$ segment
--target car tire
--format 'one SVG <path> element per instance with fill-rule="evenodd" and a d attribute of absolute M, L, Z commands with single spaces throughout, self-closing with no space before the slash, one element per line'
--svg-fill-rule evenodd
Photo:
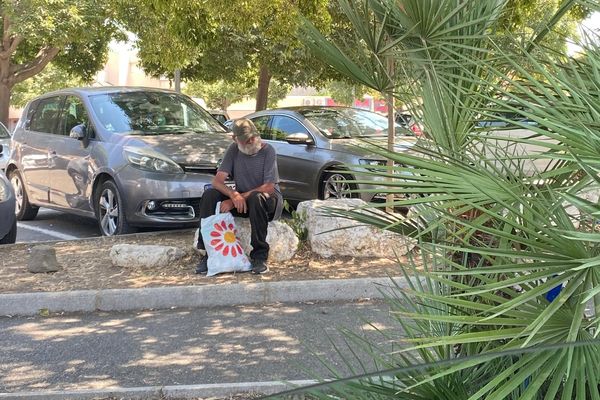
<path fill-rule="evenodd" d="M 10 231 L 2 238 L 0 240 L 0 245 L 3 244 L 12 244 L 16 242 L 17 230 L 17 224 L 16 219 L 15 219 L 12 226 Z"/>
<path fill-rule="evenodd" d="M 320 198 L 324 200 L 332 198 L 334 199 L 345 198 L 353 198 L 357 197 L 357 193 L 348 193 L 349 190 L 353 190 L 357 187 L 347 181 L 354 179 L 349 175 L 336 172 L 327 172 L 323 175 L 322 184 L 320 190 Z"/>
<path fill-rule="evenodd" d="M 96 214 L 99 228 L 103 236 L 112 236 L 135 232 L 135 229 L 128 224 L 125 217 L 123 201 L 116 185 L 112 180 L 106 180 L 100 187 L 95 198 Z"/>
<path fill-rule="evenodd" d="M 15 213 L 17 220 L 23 221 L 26 220 L 32 220 L 38 215 L 39 207 L 34 206 L 29 203 L 27 192 L 21 175 L 19 171 L 15 169 L 9 173 L 9 179 L 14 192 L 16 201 L 15 208 Z"/>

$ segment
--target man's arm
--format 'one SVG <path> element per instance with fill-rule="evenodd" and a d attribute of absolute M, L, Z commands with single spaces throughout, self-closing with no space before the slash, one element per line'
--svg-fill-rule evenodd
<path fill-rule="evenodd" d="M 226 172 L 218 171 L 212 181 L 212 186 L 224 195 L 229 197 L 231 199 L 221 202 L 221 212 L 225 212 L 229 211 L 234 208 L 240 213 L 244 213 L 247 211 L 247 207 L 245 199 L 240 193 L 232 189 L 225 184 L 225 181 L 229 174 Z"/>

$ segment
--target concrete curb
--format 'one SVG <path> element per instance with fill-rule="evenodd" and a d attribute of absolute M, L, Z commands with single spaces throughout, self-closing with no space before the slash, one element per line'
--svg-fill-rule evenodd
<path fill-rule="evenodd" d="M 304 386 L 317 383 L 311 380 L 299 380 L 286 382 L 277 381 L 265 382 L 251 382 L 195 385 L 161 386 L 154 386 L 131 388 L 114 388 L 94 390 L 64 391 L 49 391 L 6 393 L 0 393 L 0 400 L 7 400 L 28 399 L 35 400 L 83 400 L 114 397 L 119 398 L 147 400 L 152 399 L 186 399 L 210 397 L 221 397 L 226 398 L 235 394 L 254 393 L 265 395 L 274 394 L 298 386 Z"/>
<path fill-rule="evenodd" d="M 264 304 L 280 302 L 284 303 L 310 301 L 346 301 L 364 298 L 381 299 L 390 286 L 393 286 L 392 280 L 400 287 L 407 287 L 407 281 L 404 277 L 384 278 L 333 279 L 325 280 L 289 281 L 192 286 L 177 286 L 153 288 L 90 290 L 55 292 L 0 294 L 0 316 L 31 316 L 39 314 L 41 310 L 53 313 L 64 312 L 125 311 L 151 309 L 188 308 L 241 305 L 246 304 Z"/>

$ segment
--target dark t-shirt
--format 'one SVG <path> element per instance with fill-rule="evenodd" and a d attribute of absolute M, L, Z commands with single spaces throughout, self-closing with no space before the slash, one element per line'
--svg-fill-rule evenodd
<path fill-rule="evenodd" d="M 241 193 L 249 191 L 266 183 L 275 183 L 275 194 L 277 197 L 277 207 L 273 219 L 278 219 L 281 215 L 283 207 L 283 201 L 279 186 L 279 178 L 276 154 L 275 150 L 271 145 L 267 143 L 255 154 L 250 156 L 240 152 L 236 143 L 232 143 L 225 153 L 219 171 L 226 172 L 235 183 L 237 191 Z"/>

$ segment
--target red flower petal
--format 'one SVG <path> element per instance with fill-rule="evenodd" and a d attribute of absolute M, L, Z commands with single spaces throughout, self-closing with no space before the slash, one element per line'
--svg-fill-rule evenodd
<path fill-rule="evenodd" d="M 221 239 L 213 239 L 213 241 L 212 239 L 210 243 L 211 245 L 212 246 L 218 245 L 217 244 L 222 242 Z"/>
<path fill-rule="evenodd" d="M 221 221 L 221 225 L 223 229 L 227 229 L 227 225 L 225 221 Z"/>
<path fill-rule="evenodd" d="M 222 230 L 221 226 L 217 223 L 215 223 L 214 226 L 217 231 L 222 231 Z"/>
<path fill-rule="evenodd" d="M 215 231 L 211 231 L 210 236 L 215 237 L 219 237 L 222 235 L 219 232 Z"/>
<path fill-rule="evenodd" d="M 229 254 L 229 246 L 226 246 L 223 251 L 223 255 L 226 256 Z"/>
<path fill-rule="evenodd" d="M 234 225 L 233 224 L 229 224 L 229 230 L 234 231 Z"/>
<path fill-rule="evenodd" d="M 215 248 L 216 251 L 220 251 L 223 247 L 224 245 L 225 244 L 221 242 L 221 243 L 218 244 Z"/>
<path fill-rule="evenodd" d="M 236 248 L 237 248 L 239 254 L 241 255 L 243 252 L 243 250 L 239 244 L 236 244 Z"/>
<path fill-rule="evenodd" d="M 231 248 L 231 253 L 233 257 L 236 257 L 237 256 L 237 252 L 235 247 L 233 245 Z"/>

